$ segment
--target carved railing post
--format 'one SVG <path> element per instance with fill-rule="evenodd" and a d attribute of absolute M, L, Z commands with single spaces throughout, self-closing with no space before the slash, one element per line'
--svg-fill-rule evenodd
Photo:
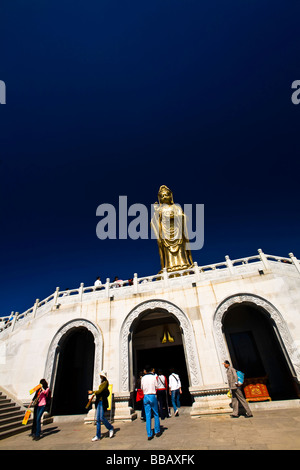
<path fill-rule="evenodd" d="M 105 287 L 106 297 L 109 298 L 110 294 L 110 278 L 107 278 L 106 281 Z"/>
<path fill-rule="evenodd" d="M 268 261 L 266 256 L 261 249 L 258 249 L 258 252 L 261 260 L 266 270 L 270 270 L 270 266 L 269 261 Z"/>
<path fill-rule="evenodd" d="M 59 290 L 61 288 L 57 287 L 55 292 L 54 295 L 54 305 L 58 304 L 57 303 L 58 296 Z"/>
<path fill-rule="evenodd" d="M 133 283 L 134 287 L 134 293 L 138 293 L 138 278 L 137 273 L 134 273 Z"/>
<path fill-rule="evenodd" d="M 38 299 L 36 299 L 33 310 L 33 318 L 35 318 L 38 306 L 40 300 Z"/>
<path fill-rule="evenodd" d="M 226 264 L 231 275 L 232 274 L 233 276 L 234 272 L 234 267 L 230 258 L 229 259 L 229 255 L 227 255 L 225 256 L 226 262 Z"/>

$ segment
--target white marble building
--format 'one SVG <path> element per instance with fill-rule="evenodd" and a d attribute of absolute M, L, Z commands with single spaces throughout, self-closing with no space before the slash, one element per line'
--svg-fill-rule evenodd
<path fill-rule="evenodd" d="M 106 370 L 114 393 L 114 419 L 132 419 L 135 415 L 131 399 L 137 373 L 147 362 L 167 372 L 169 367 L 176 366 L 181 376 L 184 390 L 183 403 L 190 406 L 191 416 L 229 411 L 225 370 L 222 363 L 227 358 L 237 367 L 247 366 L 249 374 L 267 376 L 267 385 L 272 401 L 299 399 L 300 359 L 300 263 L 292 253 L 286 258 L 265 254 L 258 249 L 258 255 L 231 261 L 227 255 L 224 262 L 202 267 L 196 265 L 192 270 L 182 272 L 176 277 L 171 277 L 165 272 L 159 280 L 156 275 L 145 278 L 134 277 L 132 286 L 127 283 L 117 288 L 108 280 L 100 290 L 82 285 L 78 288 L 66 291 L 57 290 L 43 301 L 37 300 L 34 306 L 22 314 L 16 313 L 11 317 L 3 317 L 0 326 L 0 384 L 7 392 L 26 405 L 30 401 L 29 390 L 44 377 L 49 383 L 53 393 L 52 415 L 84 413 L 88 388 L 98 388 L 100 370 Z M 175 341 L 161 342 L 166 331 Z"/>

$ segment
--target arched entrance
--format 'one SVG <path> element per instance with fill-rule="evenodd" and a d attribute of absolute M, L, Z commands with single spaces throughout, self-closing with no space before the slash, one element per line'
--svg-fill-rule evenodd
<path fill-rule="evenodd" d="M 290 337 L 284 321 L 279 313 L 270 303 L 254 295 L 240 295 L 226 300 L 218 309 L 215 318 L 215 326 L 217 330 L 219 349 L 224 359 L 229 357 L 234 367 L 244 371 L 246 378 L 265 377 L 267 381 L 267 387 L 272 400 L 294 399 L 298 397 L 299 390 L 297 376 L 292 362 L 287 350 L 292 348 Z"/>
<path fill-rule="evenodd" d="M 163 368 L 163 361 L 167 370 L 169 362 L 176 367 L 176 359 L 182 370 L 186 370 L 187 382 L 187 387 L 196 388 L 203 384 L 195 341 L 193 328 L 187 316 L 176 306 L 168 301 L 160 300 L 152 300 L 141 303 L 128 314 L 122 326 L 120 336 L 120 388 L 122 392 L 131 392 L 134 387 L 134 377 L 138 372 L 139 368 L 145 366 L 144 362 L 147 361 L 151 363 L 156 358 L 159 367 Z M 165 327 L 169 327 L 171 336 L 175 338 L 174 343 L 161 343 Z M 146 348 L 140 346 L 145 340 L 143 336 L 147 338 Z M 161 356 L 162 348 L 164 348 L 164 356 Z M 170 353 L 173 352 L 174 356 Z"/>
<path fill-rule="evenodd" d="M 56 415 L 83 414 L 86 412 L 85 406 L 87 402 L 87 391 L 95 387 L 96 379 L 102 364 L 102 336 L 96 327 L 90 322 L 86 320 L 74 320 L 63 326 L 57 333 L 53 339 L 49 349 L 45 372 L 45 376 L 49 383 L 53 394 L 52 407 L 51 414 Z"/>
<path fill-rule="evenodd" d="M 61 344 L 55 383 L 53 391 L 53 397 L 52 414 L 57 415 L 61 415 L 82 414 L 86 412 L 85 407 L 87 400 L 87 391 L 91 389 L 93 385 L 94 355 L 95 351 L 93 336 L 91 332 L 84 328 L 72 329 L 64 338 Z"/>
<path fill-rule="evenodd" d="M 138 377 L 140 371 L 144 369 L 146 365 L 150 365 L 155 368 L 156 374 L 161 369 L 163 374 L 168 378 L 170 373 L 170 369 L 174 369 L 179 375 L 182 386 L 181 405 L 186 406 L 191 406 L 192 402 L 192 398 L 189 392 L 189 381 L 182 338 L 182 334 L 178 322 L 175 317 L 167 312 L 158 309 L 153 312 L 145 314 L 134 322 L 131 327 L 132 339 L 132 360 L 134 377 Z"/>

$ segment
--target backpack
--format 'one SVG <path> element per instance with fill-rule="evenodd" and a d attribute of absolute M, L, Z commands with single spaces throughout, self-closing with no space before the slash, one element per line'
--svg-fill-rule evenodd
<path fill-rule="evenodd" d="M 240 387 L 244 382 L 244 378 L 245 374 L 242 372 L 237 370 L 236 373 L 237 373 L 237 377 L 238 379 L 237 383 Z"/>

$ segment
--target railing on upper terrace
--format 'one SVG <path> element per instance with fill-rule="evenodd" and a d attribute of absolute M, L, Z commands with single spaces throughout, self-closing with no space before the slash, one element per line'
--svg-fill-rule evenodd
<path fill-rule="evenodd" d="M 233 260 L 227 255 L 224 262 L 202 266 L 198 266 L 197 261 L 192 268 L 172 273 L 168 273 L 165 268 L 162 273 L 150 276 L 140 277 L 135 273 L 133 279 L 129 280 L 112 282 L 107 278 L 106 283 L 99 286 L 91 286 L 85 287 L 83 282 L 79 288 L 62 291 L 57 287 L 55 292 L 48 297 L 41 301 L 37 299 L 34 305 L 23 313 L 13 312 L 8 316 L 0 317 L 0 332 L 7 330 L 13 331 L 17 323 L 23 323 L 22 320 L 26 318 L 34 318 L 43 307 L 51 305 L 51 308 L 58 309 L 61 305 L 69 303 L 68 299 L 75 297 L 80 301 L 88 296 L 97 294 L 97 298 L 112 298 L 141 293 L 153 290 L 153 288 L 159 287 L 158 282 L 165 288 L 192 283 L 203 280 L 212 280 L 218 278 L 244 274 L 257 270 L 261 275 L 266 270 L 274 270 L 280 263 L 281 269 L 286 269 L 283 265 L 288 266 L 296 273 L 300 274 L 300 261 L 290 252 L 288 258 L 265 254 L 260 248 L 257 255 Z"/>

